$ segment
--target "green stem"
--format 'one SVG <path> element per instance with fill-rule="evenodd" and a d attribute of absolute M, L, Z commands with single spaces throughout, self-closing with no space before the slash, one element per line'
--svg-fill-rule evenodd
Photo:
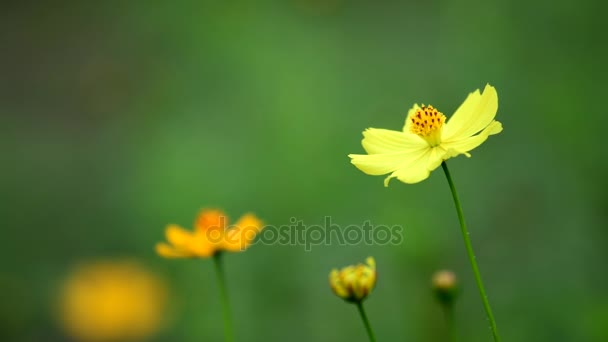
<path fill-rule="evenodd" d="M 369 338 L 371 342 L 375 342 L 377 340 L 376 339 L 367 316 L 362 303 L 361 301 L 357 302 L 356 303 L 357 307 L 362 319 L 368 334 Z"/>
<path fill-rule="evenodd" d="M 494 340 L 496 342 L 500 341 L 495 320 L 487 297 L 480 273 L 469 236 L 468 230 L 467 230 L 461 205 L 454 183 L 445 161 L 441 163 L 451 190 L 452 195 L 460 223 L 461 231 L 470 262 L 480 294 L 486 313 L 493 334 Z"/>
<path fill-rule="evenodd" d="M 450 336 L 450 341 L 455 342 L 457 341 L 457 335 L 454 320 L 454 311 L 453 304 L 451 303 L 449 304 L 442 304 L 442 308 L 444 312 L 446 323 L 448 335 Z"/>
<path fill-rule="evenodd" d="M 222 253 L 220 252 L 215 254 L 213 258 L 214 260 L 215 267 L 218 285 L 220 293 L 220 297 L 222 302 L 223 308 L 224 332 L 226 342 L 232 342 L 233 338 L 230 308 L 226 285 L 225 278 L 222 261 Z"/>

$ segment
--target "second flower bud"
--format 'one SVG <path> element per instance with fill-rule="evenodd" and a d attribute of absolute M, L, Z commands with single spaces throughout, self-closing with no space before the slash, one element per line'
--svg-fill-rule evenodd
<path fill-rule="evenodd" d="M 370 294 L 374 287 L 376 282 L 376 267 L 374 257 L 368 257 L 366 260 L 366 264 L 361 264 L 348 266 L 340 270 L 335 269 L 330 272 L 329 279 L 330 286 L 335 294 L 347 301 L 352 302 L 360 302 L 363 300 Z"/>

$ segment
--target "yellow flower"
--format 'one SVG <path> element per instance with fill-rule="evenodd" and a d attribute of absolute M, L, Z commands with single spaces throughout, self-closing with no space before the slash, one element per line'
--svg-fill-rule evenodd
<path fill-rule="evenodd" d="M 435 273 L 432 278 L 432 285 L 434 289 L 439 290 L 445 291 L 446 290 L 450 290 L 456 287 L 456 278 L 455 274 L 451 271 L 447 270 L 440 270 Z"/>
<path fill-rule="evenodd" d="M 455 275 L 452 271 L 446 270 L 440 270 L 435 273 L 432 278 L 432 288 L 437 298 L 441 303 L 446 304 L 450 304 L 454 300 L 456 296 L 458 291 L 458 287 L 457 280 Z"/>
<path fill-rule="evenodd" d="M 494 87 L 486 85 L 482 93 L 478 90 L 470 94 L 446 123 L 446 116 L 432 106 L 419 106 L 415 104 L 409 111 L 402 131 L 395 131 L 382 129 L 370 128 L 363 132 L 362 146 L 368 154 L 364 155 L 354 154 L 349 155 L 352 164 L 365 173 L 371 175 L 380 175 L 389 174 L 384 183 L 387 187 L 390 179 L 396 178 L 405 183 L 417 183 L 427 178 L 431 172 L 445 160 L 463 154 L 470 157 L 468 152 L 480 145 L 491 135 L 496 134 L 502 131 L 502 126 L 500 122 L 494 120 L 498 107 L 498 100 L 497 93 Z"/>
<path fill-rule="evenodd" d="M 59 316 L 67 333 L 77 341 L 90 342 L 121 341 L 141 341 L 146 340 L 156 332 L 160 327 L 166 299 L 166 289 L 163 283 L 136 263 L 128 262 L 103 261 L 80 266 L 65 280 L 59 300 Z"/>
<path fill-rule="evenodd" d="M 222 211 L 206 209 L 201 211 L 194 224 L 195 228 L 194 231 L 188 231 L 177 225 L 172 224 L 167 226 L 166 231 L 166 236 L 168 243 L 159 243 L 156 247 L 156 251 L 160 256 L 168 258 L 204 258 L 209 257 L 220 251 L 229 251 L 234 252 L 243 251 L 248 248 L 253 241 L 256 235 L 262 230 L 263 226 L 262 222 L 253 214 L 247 214 L 242 217 L 231 227 L 229 227 L 227 217 Z"/>
<path fill-rule="evenodd" d="M 334 293 L 338 296 L 350 302 L 359 302 L 366 298 L 373 289 L 376 282 L 376 267 L 374 257 L 368 257 L 366 260 L 367 265 L 361 264 L 348 266 L 340 270 L 335 269 L 330 272 L 329 277 L 329 283 Z"/>

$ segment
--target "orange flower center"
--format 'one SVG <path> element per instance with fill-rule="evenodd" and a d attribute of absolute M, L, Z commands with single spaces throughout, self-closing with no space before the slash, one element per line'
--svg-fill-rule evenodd
<path fill-rule="evenodd" d="M 441 140 L 441 130 L 446 119 L 445 115 L 432 106 L 430 105 L 426 106 L 423 104 L 410 118 L 411 122 L 410 131 L 426 140 L 432 146 L 436 146 L 440 144 Z"/>

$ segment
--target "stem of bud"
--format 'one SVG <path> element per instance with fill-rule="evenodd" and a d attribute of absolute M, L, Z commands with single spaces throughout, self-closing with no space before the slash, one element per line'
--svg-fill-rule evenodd
<path fill-rule="evenodd" d="M 356 302 L 357 307 L 366 329 L 369 338 L 371 342 L 375 342 L 377 340 L 376 339 L 365 311 L 363 307 L 362 301 L 357 301 L 359 302 Z"/>

